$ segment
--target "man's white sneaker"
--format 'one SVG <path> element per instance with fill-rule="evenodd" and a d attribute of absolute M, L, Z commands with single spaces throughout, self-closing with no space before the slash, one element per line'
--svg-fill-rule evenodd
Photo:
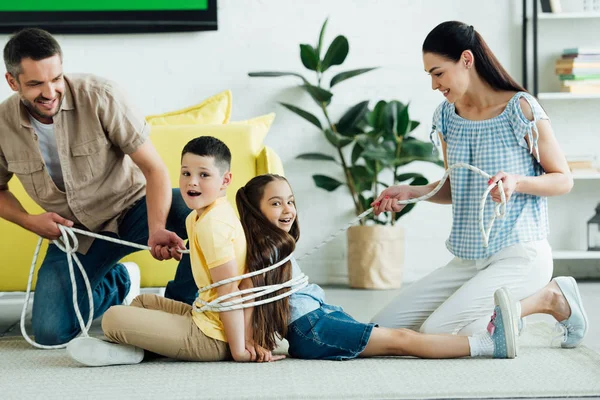
<path fill-rule="evenodd" d="M 88 337 L 79 337 L 72 340 L 67 346 L 66 350 L 70 357 L 81 364 L 88 366 L 130 365 L 140 363 L 144 357 L 144 350 L 134 346 L 107 342 L 96 338 Z"/>
<path fill-rule="evenodd" d="M 130 283 L 130 289 L 128 293 L 123 302 L 123 305 L 130 305 L 135 298 L 140 295 L 141 281 L 141 275 L 139 267 L 136 263 L 132 262 L 125 262 L 121 263 L 126 269 L 129 275 Z"/>

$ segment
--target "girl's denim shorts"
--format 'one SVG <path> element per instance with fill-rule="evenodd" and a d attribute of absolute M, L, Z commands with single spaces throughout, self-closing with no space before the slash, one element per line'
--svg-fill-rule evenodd
<path fill-rule="evenodd" d="M 288 332 L 286 338 L 289 343 L 289 353 L 291 357 L 304 359 L 343 360 L 355 358 L 364 351 L 370 337 L 372 330 L 376 325 L 372 323 L 366 324 L 358 322 L 345 312 L 323 305 L 322 307 L 306 314 L 296 320 L 288 326 Z"/>

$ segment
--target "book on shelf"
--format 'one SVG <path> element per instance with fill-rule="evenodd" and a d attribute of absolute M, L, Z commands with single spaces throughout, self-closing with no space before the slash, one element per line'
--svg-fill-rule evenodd
<path fill-rule="evenodd" d="M 563 50 L 563 57 L 568 57 L 573 58 L 571 57 L 588 56 L 596 56 L 600 55 L 600 49 L 596 48 L 581 48 L 577 47 L 575 48 L 567 48 Z"/>
<path fill-rule="evenodd" d="M 600 94 L 600 85 L 582 85 L 578 86 L 561 86 L 560 89 L 561 92 L 571 93 L 578 94 Z"/>
<path fill-rule="evenodd" d="M 560 68 L 597 68 L 600 64 L 600 56 L 594 57 L 588 56 L 590 57 L 582 57 L 562 58 L 556 59 L 555 67 Z"/>
<path fill-rule="evenodd" d="M 600 54 L 562 54 L 561 58 L 557 59 L 557 62 L 563 63 L 584 62 L 600 62 Z"/>
<path fill-rule="evenodd" d="M 600 66 L 596 68 L 555 68 L 555 73 L 558 75 L 574 75 L 578 76 L 587 75 L 600 75 Z"/>
<path fill-rule="evenodd" d="M 566 156 L 567 162 L 569 167 L 572 171 L 576 170 L 580 171 L 585 170 L 592 170 L 598 172 L 596 165 L 597 161 L 597 157 L 594 155 L 587 155 L 584 154 L 580 155 L 570 155 Z"/>
<path fill-rule="evenodd" d="M 583 75 L 567 74 L 562 74 L 558 75 L 559 79 L 562 81 L 577 81 L 596 80 L 600 80 L 600 73 L 598 74 L 587 74 Z"/>
<path fill-rule="evenodd" d="M 562 86 L 588 86 L 593 85 L 591 86 L 596 86 L 600 85 L 600 79 L 596 80 L 594 79 L 591 79 L 587 80 L 564 80 L 560 82 Z"/>

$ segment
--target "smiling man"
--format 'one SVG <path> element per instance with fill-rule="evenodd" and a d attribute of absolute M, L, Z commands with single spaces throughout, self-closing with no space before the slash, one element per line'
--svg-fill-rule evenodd
<path fill-rule="evenodd" d="M 48 32 L 38 29 L 25 29 L 12 36 L 4 48 L 7 83 L 16 93 L 0 105 L 0 217 L 48 239 L 57 239 L 60 235 L 58 225 L 75 226 L 130 241 L 149 245 L 153 256 L 159 260 L 174 258 L 181 259 L 176 278 L 167 287 L 166 296 L 189 303 L 193 300 L 196 289 L 191 273 L 188 256 L 182 257 L 176 250 L 185 248 L 182 238 L 186 239 L 185 219 L 189 211 L 177 189 L 171 190 L 167 169 L 148 138 L 150 129 L 144 118 L 132 109 L 119 89 L 110 81 L 92 75 L 64 76 L 62 65 L 62 52 L 58 43 Z M 66 255 L 51 243 L 39 272 L 33 309 L 33 329 L 37 342 L 50 345 L 67 342 L 80 332 L 72 303 L 71 288 Z M 100 316 L 110 307 L 130 300 L 139 290 L 139 270 L 137 266 L 120 264 L 119 260 L 135 249 L 80 235 L 78 254 L 93 287 L 94 317 Z M 18 177 L 29 196 L 47 212 L 37 215 L 29 214 L 9 190 L 8 183 L 14 174 Z M 85 320 L 89 309 L 87 295 L 82 278 L 78 275 L 79 305 Z"/>

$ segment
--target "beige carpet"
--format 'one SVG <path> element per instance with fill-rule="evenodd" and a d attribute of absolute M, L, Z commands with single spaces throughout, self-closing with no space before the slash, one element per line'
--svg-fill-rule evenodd
<path fill-rule="evenodd" d="M 206 363 L 190 363 L 161 360 L 130 366 L 91 368 L 81 367 L 69 359 L 64 350 L 46 351 L 32 349 L 25 341 L 15 338 L 0 340 L 0 399 L 131 399 L 264 398 L 285 399 L 320 398 L 325 399 L 344 398 L 411 399 L 533 397 L 571 397 L 600 396 L 600 355 L 584 346 L 571 350 L 549 347 L 551 328 L 543 323 L 531 324 L 522 338 L 519 357 L 514 360 L 465 359 L 453 360 L 421 360 L 405 358 L 361 359 L 343 362 L 322 361 L 287 360 L 266 364 Z"/>

